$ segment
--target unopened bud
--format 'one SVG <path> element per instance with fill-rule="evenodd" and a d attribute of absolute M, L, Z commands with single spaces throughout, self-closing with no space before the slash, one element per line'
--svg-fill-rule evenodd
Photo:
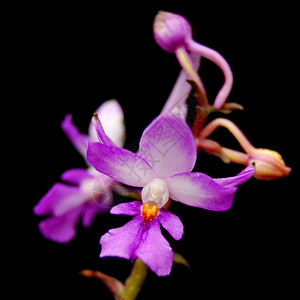
<path fill-rule="evenodd" d="M 156 16 L 154 20 L 153 29 L 154 37 L 158 45 L 165 51 L 173 53 L 179 47 L 185 47 L 187 42 L 192 36 L 192 30 L 190 25 L 188 21 L 182 16 L 168 12 L 160 11 Z"/>
<path fill-rule="evenodd" d="M 260 180 L 272 180 L 287 176 L 291 173 L 291 168 L 287 167 L 281 156 L 278 152 L 272 150 L 259 148 L 254 150 L 249 153 L 249 162 L 256 162 L 256 171 L 254 177 Z"/>

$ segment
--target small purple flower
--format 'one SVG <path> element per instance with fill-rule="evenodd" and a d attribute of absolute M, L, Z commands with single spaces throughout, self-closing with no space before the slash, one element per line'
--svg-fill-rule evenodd
<path fill-rule="evenodd" d="M 100 239 L 102 250 L 100 256 L 116 256 L 131 259 L 138 257 L 148 265 L 156 274 L 161 276 L 169 274 L 172 266 L 172 252 L 165 240 L 161 238 L 160 228 L 159 224 L 166 228 L 166 222 L 170 225 L 167 229 L 175 239 L 180 239 L 182 235 L 182 225 L 178 218 L 162 208 L 170 198 L 188 205 L 215 211 L 223 211 L 228 209 L 232 206 L 233 197 L 238 185 L 244 182 L 253 176 L 255 169 L 253 165 L 249 166 L 236 176 L 227 178 L 213 179 L 207 175 L 197 172 L 192 173 L 197 157 L 195 141 L 190 129 L 183 119 L 173 114 L 163 113 L 158 117 L 145 129 L 140 141 L 139 150 L 137 154 L 124 149 L 98 142 L 89 142 L 87 159 L 95 169 L 119 182 L 130 186 L 142 188 L 142 198 L 143 204 L 124 204 L 114 207 L 111 212 L 117 214 L 123 214 L 135 216 L 132 221 L 120 228 L 111 230 Z M 101 130 L 97 130 L 101 140 L 105 140 L 105 133 Z M 173 235 L 169 230 L 174 230 L 181 233 Z"/>
<path fill-rule="evenodd" d="M 113 195 L 111 189 L 114 183 L 111 178 L 103 174 L 98 173 L 90 164 L 87 169 L 72 169 L 67 171 L 62 174 L 61 179 L 66 183 L 55 183 L 34 208 L 35 215 L 48 215 L 49 217 L 39 223 L 39 227 L 44 237 L 56 242 L 63 243 L 69 242 L 76 234 L 76 226 L 80 218 L 84 227 L 89 227 L 97 214 L 107 211 L 113 204 Z M 124 142 L 124 137 L 123 112 L 119 104 L 116 100 L 105 101 L 98 109 L 97 112 L 109 137 L 118 146 L 122 146 Z M 85 159 L 89 140 L 97 140 L 94 124 L 90 124 L 89 135 L 81 134 L 73 123 L 71 115 L 67 115 L 62 123 L 62 128 L 78 152 L 82 154 Z"/>
<path fill-rule="evenodd" d="M 160 209 L 160 211 L 152 221 L 147 221 L 142 214 L 143 204 L 138 201 L 127 203 L 123 203 L 113 207 L 111 211 L 112 214 L 133 216 L 133 219 L 122 227 L 109 230 L 106 234 L 102 236 L 100 242 L 102 246 L 100 257 L 115 256 L 127 259 L 134 259 L 139 258 L 150 267 L 149 268 L 159 276 L 167 276 L 171 271 L 173 260 L 173 252 L 168 242 L 163 236 L 161 232 L 160 226 L 164 227 L 174 239 L 179 240 L 183 234 L 183 226 L 179 218 L 170 212 L 164 209 Z"/>

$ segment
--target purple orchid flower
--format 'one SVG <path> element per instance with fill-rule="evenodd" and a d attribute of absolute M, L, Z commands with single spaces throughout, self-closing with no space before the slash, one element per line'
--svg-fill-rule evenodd
<path fill-rule="evenodd" d="M 171 271 L 173 255 L 169 244 L 162 236 L 160 230 L 160 223 L 176 239 L 180 239 L 183 232 L 183 227 L 179 219 L 171 213 L 162 208 L 171 199 L 188 205 L 215 211 L 223 211 L 228 209 L 232 206 L 233 197 L 238 185 L 244 182 L 253 176 L 255 169 L 253 165 L 249 166 L 236 176 L 227 178 L 213 179 L 207 175 L 197 172 L 192 173 L 197 157 L 197 152 L 194 138 L 189 127 L 180 116 L 166 112 L 160 115 L 147 127 L 141 138 L 137 154 L 115 146 L 97 142 L 89 142 L 87 154 L 87 159 L 95 169 L 119 182 L 130 186 L 142 188 L 142 203 L 136 202 L 118 205 L 112 208 L 111 213 L 130 215 L 135 217 L 123 227 L 111 230 L 102 237 L 100 241 L 102 248 L 100 257 L 109 256 L 116 256 L 128 259 L 139 258 L 146 263 L 153 272 L 160 276 L 168 275 Z M 97 130 L 100 140 L 105 140 L 105 134 L 103 130 Z"/>
<path fill-rule="evenodd" d="M 97 214 L 105 212 L 113 206 L 113 195 L 111 189 L 114 183 L 111 178 L 103 174 L 99 174 L 89 163 L 87 169 L 72 169 L 65 172 L 61 175 L 61 179 L 67 183 L 55 183 L 34 208 L 35 215 L 51 215 L 39 223 L 39 228 L 44 237 L 56 242 L 63 243 L 68 242 L 74 238 L 76 234 L 76 225 L 81 217 L 83 227 L 89 227 Z M 111 144 L 121 147 L 124 143 L 125 129 L 123 123 L 123 111 L 119 104 L 116 100 L 110 100 L 105 102 L 97 109 L 97 113 L 100 118 L 107 133 L 111 140 Z M 63 130 L 74 146 L 85 159 L 89 140 L 97 140 L 96 131 L 92 122 L 89 128 L 89 135 L 81 134 L 73 123 L 71 115 L 67 115 L 61 125 Z"/>

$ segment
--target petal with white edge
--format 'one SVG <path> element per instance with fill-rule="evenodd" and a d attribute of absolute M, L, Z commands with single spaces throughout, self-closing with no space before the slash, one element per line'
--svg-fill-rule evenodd
<path fill-rule="evenodd" d="M 195 140 L 190 129 L 185 121 L 173 114 L 169 113 L 166 113 L 156 118 L 145 130 L 141 138 L 138 154 L 146 160 L 152 167 L 158 177 L 163 178 L 167 178 L 175 174 L 186 172 L 190 172 L 194 167 L 196 160 L 196 149 Z"/>
<path fill-rule="evenodd" d="M 214 179 L 214 181 L 223 186 L 229 187 L 230 186 L 236 186 L 241 184 L 253 177 L 255 173 L 255 164 L 251 164 L 238 174 L 236 176 L 223 178 L 218 178 Z"/>
<path fill-rule="evenodd" d="M 233 196 L 237 188 L 235 187 L 225 187 L 215 182 L 212 178 L 205 174 L 201 173 L 181 173 L 173 176 L 167 179 L 167 182 L 169 187 L 170 197 L 175 200 L 184 204 L 201 208 L 214 211 L 222 211 L 227 210 L 231 207 L 233 200 Z"/>
<path fill-rule="evenodd" d="M 124 146 L 125 136 L 124 113 L 120 105 L 117 100 L 112 99 L 104 102 L 96 111 L 97 114 L 100 120 L 104 130 L 107 136 L 113 141 L 116 146 L 120 147 Z M 89 128 L 89 135 L 93 141 L 98 141 L 97 135 L 94 126 L 91 121 Z"/>
<path fill-rule="evenodd" d="M 107 145 L 100 143 L 90 141 L 88 146 L 87 157 L 88 162 L 99 172 L 106 175 L 119 182 L 132 186 L 138 187 L 142 187 L 154 178 L 155 175 L 151 167 L 143 158 L 136 154 L 125 149 Z"/>
<path fill-rule="evenodd" d="M 79 206 L 83 203 L 88 199 L 87 193 L 82 191 L 79 187 L 75 186 L 70 186 L 65 184 L 59 183 L 55 183 L 45 195 L 41 199 L 38 203 L 34 208 L 34 213 L 37 215 L 53 214 L 57 216 L 62 215 L 71 210 Z"/>

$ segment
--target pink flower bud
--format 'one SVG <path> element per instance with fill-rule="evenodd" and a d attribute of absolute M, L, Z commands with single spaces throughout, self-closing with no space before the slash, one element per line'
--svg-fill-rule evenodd
<path fill-rule="evenodd" d="M 246 165 L 248 165 L 255 162 L 256 167 L 255 178 L 261 180 L 272 180 L 287 176 L 291 173 L 291 168 L 287 167 L 281 155 L 277 152 L 272 150 L 254 147 L 243 133 L 232 121 L 222 118 L 218 118 L 212 121 L 201 130 L 199 138 L 197 140 L 197 148 L 205 151 L 206 152 L 220 157 L 220 153 L 231 162 Z M 212 143 L 206 138 L 220 126 L 227 128 L 234 136 L 246 153 L 219 146 L 219 148 L 212 148 Z M 226 160 L 222 159 L 226 162 Z"/>
<path fill-rule="evenodd" d="M 256 166 L 256 171 L 254 177 L 260 180 L 272 180 L 280 178 L 289 175 L 291 171 L 291 168 L 287 167 L 284 162 L 281 156 L 278 152 L 272 150 L 259 148 L 254 150 L 249 153 L 249 158 L 248 163 L 255 162 Z"/>
<path fill-rule="evenodd" d="M 156 16 L 154 20 L 153 27 L 154 38 L 159 46 L 164 50 L 168 52 L 174 53 L 178 47 L 185 47 L 187 42 L 192 36 L 192 30 L 190 25 L 188 21 L 182 16 L 168 12 L 160 11 Z"/>

